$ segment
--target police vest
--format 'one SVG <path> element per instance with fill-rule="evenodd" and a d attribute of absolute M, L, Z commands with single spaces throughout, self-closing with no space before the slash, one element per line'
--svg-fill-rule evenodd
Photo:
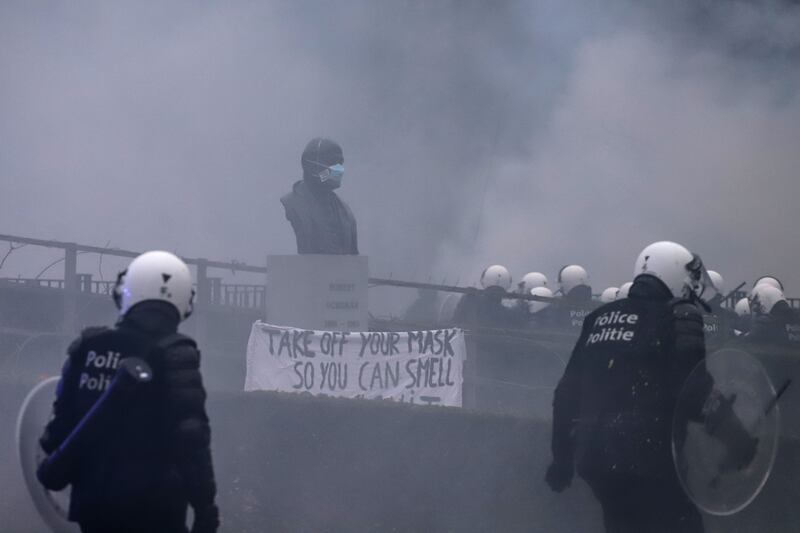
<path fill-rule="evenodd" d="M 159 339 L 125 328 L 91 328 L 84 331 L 81 336 L 69 349 L 70 362 L 74 383 L 65 383 L 65 387 L 71 387 L 74 394 L 76 414 L 78 420 L 90 409 L 112 382 L 121 361 L 129 357 L 139 357 L 148 362 L 153 370 L 153 381 L 143 386 L 151 391 L 158 388 L 163 366 L 162 358 L 157 355 L 176 345 L 186 343 L 195 346 L 193 339 L 177 333 L 169 334 Z M 157 397 L 148 401 L 160 401 Z"/>

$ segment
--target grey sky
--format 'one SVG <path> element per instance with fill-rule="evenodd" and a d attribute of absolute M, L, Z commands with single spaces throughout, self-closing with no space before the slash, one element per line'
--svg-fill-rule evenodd
<path fill-rule="evenodd" d="M 536 269 L 553 277 L 561 265 L 578 261 L 590 271 L 597 289 L 627 281 L 637 251 L 653 240 L 672 238 L 695 249 L 733 285 L 768 271 L 784 279 L 790 295 L 800 295 L 797 200 L 800 196 L 800 73 L 800 13 L 777 2 L 678 2 L 645 8 L 631 2 L 322 1 L 296 2 L 3 2 L 0 6 L 0 172 L 0 232 L 138 249 L 167 248 L 185 255 L 263 264 L 266 253 L 293 253 L 295 243 L 277 200 L 299 176 L 299 155 L 308 138 L 326 134 L 344 147 L 346 172 L 341 192 L 358 216 L 361 252 L 370 255 L 373 274 L 409 279 L 472 283 L 488 262 L 509 265 L 515 278 Z M 48 261 L 20 254 L 0 274 L 35 273 Z"/>

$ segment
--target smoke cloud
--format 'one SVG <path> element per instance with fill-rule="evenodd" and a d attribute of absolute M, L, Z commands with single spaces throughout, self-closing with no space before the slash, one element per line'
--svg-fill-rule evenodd
<path fill-rule="evenodd" d="M 166 248 L 185 255 L 263 264 L 267 253 L 294 253 L 294 238 L 278 201 L 300 175 L 299 154 L 308 139 L 321 134 L 336 139 L 344 147 L 346 172 L 341 194 L 358 216 L 361 252 L 370 255 L 372 275 L 473 285 L 487 263 L 505 263 L 517 279 L 529 270 L 541 270 L 552 278 L 564 263 L 582 263 L 592 275 L 596 291 L 628 280 L 637 251 L 653 240 L 674 239 L 695 250 L 733 286 L 767 272 L 781 276 L 790 295 L 800 294 L 796 240 L 800 123 L 799 77 L 800 11 L 794 3 L 735 0 L 642 5 L 624 0 L 605 2 L 370 2 L 274 2 L 72 3 L 46 6 L 9 1 L 0 5 L 0 175 L 5 186 L 0 203 L 0 228 L 6 233 L 140 249 Z M 34 275 L 48 261 L 27 259 L 21 252 L 0 273 Z"/>

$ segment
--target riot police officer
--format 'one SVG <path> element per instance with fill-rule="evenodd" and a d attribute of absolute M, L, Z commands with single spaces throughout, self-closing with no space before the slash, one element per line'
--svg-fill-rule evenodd
<path fill-rule="evenodd" d="M 548 287 L 548 281 L 546 276 L 539 272 L 529 272 L 523 276 L 517 285 L 517 289 L 520 294 L 529 294 L 532 289 L 539 287 Z"/>
<path fill-rule="evenodd" d="M 534 289 L 547 289 L 548 297 L 553 297 L 552 292 L 549 290 L 547 277 L 543 273 L 537 272 L 529 272 L 523 276 L 517 284 L 516 293 L 523 295 L 530 295 Z M 541 310 L 536 306 L 529 306 L 530 302 L 522 299 L 519 299 L 512 302 L 512 307 L 518 312 L 520 322 L 524 324 L 530 319 L 532 315 Z"/>
<path fill-rule="evenodd" d="M 748 297 L 744 297 L 736 302 L 734 309 L 736 316 L 734 328 L 734 333 L 736 337 L 746 334 L 750 331 L 751 319 L 752 318 Z"/>
<path fill-rule="evenodd" d="M 529 314 L 528 321 L 528 327 L 534 330 L 538 330 L 543 327 L 552 327 L 555 320 L 552 313 L 552 301 L 532 300 L 526 302 Z M 548 287 L 541 286 L 532 288 L 529 293 L 533 296 L 552 299 L 554 298 L 554 294 Z"/>
<path fill-rule="evenodd" d="M 758 285 L 766 284 L 778 289 L 783 292 L 784 288 L 783 283 L 779 279 L 774 276 L 768 275 L 758 277 L 753 284 L 753 288 L 760 286 Z"/>
<path fill-rule="evenodd" d="M 566 265 L 559 271 L 558 276 L 559 291 L 565 300 L 577 302 L 587 301 L 591 300 L 592 295 L 588 272 L 581 265 Z"/>
<path fill-rule="evenodd" d="M 705 357 L 703 317 L 692 301 L 704 277 L 702 262 L 678 243 L 663 241 L 648 245 L 636 259 L 633 284 L 627 297 L 605 304 L 587 316 L 567 367 L 555 392 L 553 408 L 552 463 L 547 472 L 546 481 L 554 491 L 561 492 L 570 484 L 575 466 L 602 505 L 606 530 L 610 532 L 703 531 L 701 515 L 682 490 L 673 465 L 671 453 L 671 422 L 677 395 L 690 371 Z"/>
<path fill-rule="evenodd" d="M 592 292 L 587 271 L 581 265 L 566 265 L 559 271 L 558 276 L 559 292 L 562 296 L 556 304 L 550 310 L 558 327 L 570 334 L 577 336 L 581 330 L 584 319 L 595 306 L 592 300 Z"/>
<path fill-rule="evenodd" d="M 503 298 L 512 286 L 512 280 L 509 270 L 503 266 L 495 264 L 488 267 L 482 272 L 480 279 L 482 290 L 477 290 L 464 295 L 459 302 L 454 314 L 454 320 L 457 324 L 466 325 L 470 327 L 508 328 L 518 326 L 521 321 L 520 315 L 512 309 L 503 305 Z"/>
<path fill-rule="evenodd" d="M 773 383 L 778 386 L 788 379 L 796 380 L 800 373 L 800 324 L 794 311 L 789 305 L 782 291 L 775 284 L 760 282 L 748 294 L 748 307 L 752 314 L 749 332 L 738 337 L 733 345 L 743 349 L 757 358 L 764 366 Z M 783 433 L 794 438 L 800 438 L 800 395 L 797 388 L 789 387 L 781 398 Z"/>
<path fill-rule="evenodd" d="M 619 287 L 611 286 L 605 289 L 604 289 L 602 293 L 600 294 L 599 301 L 604 304 L 609 303 L 617 299 L 617 296 L 619 292 Z"/>
<path fill-rule="evenodd" d="M 59 447 L 73 432 L 110 384 L 121 361 L 134 357 L 145 360 L 152 370 L 152 380 L 136 388 L 124 406 L 124 411 L 116 414 L 91 441 L 85 439 L 70 470 L 71 493 L 69 519 L 78 522 L 83 532 L 184 532 L 188 503 L 192 506 L 195 518 L 192 533 L 211 533 L 217 530 L 219 519 L 215 499 L 216 490 L 210 450 L 210 429 L 205 407 L 205 393 L 199 367 L 199 353 L 193 340 L 176 332 L 179 323 L 191 314 L 194 296 L 189 268 L 179 258 L 168 252 L 154 251 L 137 256 L 118 277 L 113 294 L 121 318 L 113 328 L 100 327 L 85 329 L 69 348 L 53 408 L 53 416 L 40 440 L 41 447 L 48 455 L 60 452 Z M 40 472 L 40 478 L 49 490 L 65 488 L 49 486 Z"/>
<path fill-rule="evenodd" d="M 762 283 L 755 286 L 748 295 L 748 306 L 753 315 L 752 329 L 746 337 L 747 343 L 759 343 L 780 345 L 795 349 L 800 348 L 800 324 L 795 313 L 789 305 L 782 291 L 773 285 L 766 283 Z"/>

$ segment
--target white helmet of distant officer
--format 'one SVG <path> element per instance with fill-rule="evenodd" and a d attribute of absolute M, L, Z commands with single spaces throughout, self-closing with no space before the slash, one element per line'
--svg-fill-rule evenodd
<path fill-rule="evenodd" d="M 718 294 L 724 294 L 724 278 L 716 271 L 712 270 L 708 270 L 707 273 L 713 284 Z"/>
<path fill-rule="evenodd" d="M 501 265 L 491 265 L 485 269 L 481 275 L 480 281 L 482 288 L 487 289 L 491 287 L 497 287 L 501 288 L 505 291 L 507 291 L 511 288 L 512 282 L 511 276 L 507 268 Z"/>
<path fill-rule="evenodd" d="M 619 300 L 627 298 L 631 287 L 633 284 L 633 282 L 627 282 L 622 284 L 618 290 L 616 294 L 616 300 Z"/>
<path fill-rule="evenodd" d="M 613 286 L 605 289 L 601 294 L 599 300 L 602 304 L 609 303 L 617 299 L 617 295 L 619 291 L 619 287 L 613 287 Z"/>
<path fill-rule="evenodd" d="M 716 306 L 720 306 L 724 295 L 724 278 L 717 272 L 713 270 L 707 270 L 708 278 L 711 282 L 715 293 L 713 297 L 709 297 L 703 298 L 709 303 Z"/>
<path fill-rule="evenodd" d="M 749 301 L 747 297 L 739 299 L 734 307 L 734 311 L 738 317 L 746 317 L 751 315 L 751 311 Z"/>
<path fill-rule="evenodd" d="M 589 276 L 586 270 L 581 265 L 567 265 L 560 270 L 558 276 L 559 290 L 563 295 L 567 295 L 575 288 L 579 286 L 589 286 Z"/>
<path fill-rule="evenodd" d="M 706 301 L 718 293 L 699 256 L 690 252 L 687 248 L 677 243 L 669 241 L 659 241 L 644 248 L 636 260 L 634 270 L 634 276 L 646 274 L 653 276 L 661 280 L 670 291 L 673 297 L 692 299 L 696 296 Z"/>
<path fill-rule="evenodd" d="M 528 303 L 528 309 L 531 314 L 535 314 L 545 309 L 551 305 L 551 301 L 546 301 L 530 300 Z M 547 287 L 539 286 L 541 287 L 535 287 L 530 290 L 530 294 L 533 296 L 548 298 L 553 298 L 553 292 Z"/>
<path fill-rule="evenodd" d="M 164 251 L 150 251 L 137 256 L 129 265 L 127 269 L 119 273 L 112 295 L 122 317 L 138 304 L 147 301 L 161 301 L 171 304 L 177 311 L 181 320 L 188 318 L 193 309 L 195 294 L 189 269 L 183 261 L 172 253 Z"/>
<path fill-rule="evenodd" d="M 538 287 L 548 287 L 548 282 L 547 277 L 543 274 L 539 272 L 529 272 L 523 276 L 517 286 L 520 294 L 529 294 L 532 289 Z"/>
<path fill-rule="evenodd" d="M 754 281 L 753 288 L 763 284 L 769 285 L 780 290 L 781 291 L 785 291 L 782 282 L 773 276 L 763 276 Z"/>
<path fill-rule="evenodd" d="M 754 287 L 750 292 L 748 296 L 748 302 L 751 313 L 755 315 L 767 315 L 771 312 L 773 308 L 778 302 L 785 301 L 785 297 L 782 291 L 770 284 L 762 283 Z"/>

